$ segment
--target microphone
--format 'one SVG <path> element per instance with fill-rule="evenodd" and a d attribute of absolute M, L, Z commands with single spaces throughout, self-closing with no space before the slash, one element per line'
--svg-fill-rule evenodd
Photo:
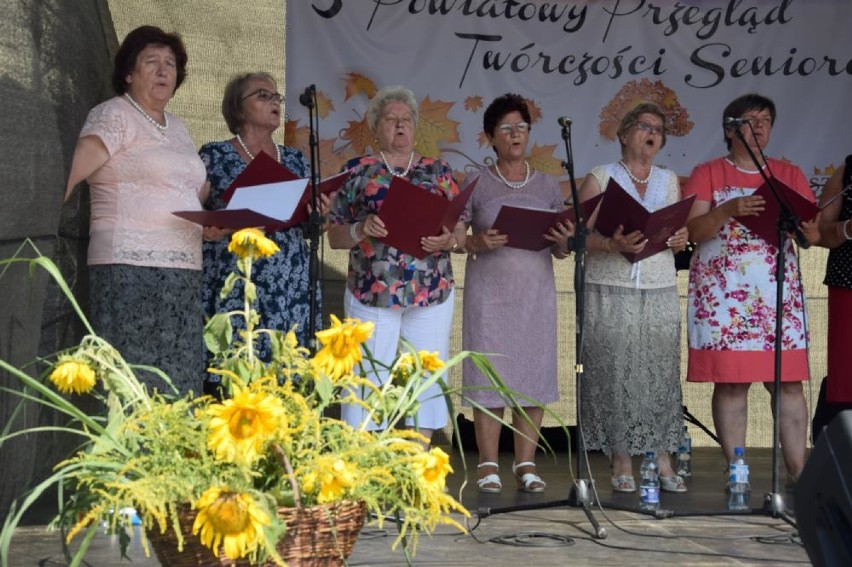
<path fill-rule="evenodd" d="M 724 126 L 726 129 L 733 128 L 739 128 L 744 125 L 748 123 L 748 119 L 743 118 L 725 117 L 724 122 Z"/>
<path fill-rule="evenodd" d="M 306 88 L 304 92 L 299 95 L 299 103 L 304 106 L 309 107 L 313 107 L 314 96 L 315 92 L 315 85 L 311 84 Z"/>
<path fill-rule="evenodd" d="M 562 128 L 566 128 L 572 125 L 572 118 L 568 117 L 563 116 L 563 117 L 558 118 L 558 123 Z"/>

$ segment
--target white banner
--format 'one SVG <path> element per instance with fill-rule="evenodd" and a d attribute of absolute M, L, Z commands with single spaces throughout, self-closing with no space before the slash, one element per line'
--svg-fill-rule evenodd
<path fill-rule="evenodd" d="M 336 172 L 347 159 L 370 152 L 373 141 L 364 117 L 369 96 L 384 85 L 401 84 L 413 89 L 421 105 L 417 147 L 421 154 L 446 158 L 462 177 L 466 168 L 494 157 L 482 133 L 482 111 L 496 96 L 513 91 L 528 99 L 533 117 L 530 144 L 531 165 L 559 176 L 565 151 L 557 119 L 570 116 L 576 176 L 620 157 L 615 131 L 623 112 L 644 99 L 659 103 L 669 113 L 669 139 L 656 161 L 685 177 L 697 163 L 726 153 L 721 125 L 724 106 L 738 95 L 755 91 L 774 99 L 779 113 L 767 154 L 799 164 L 816 190 L 852 150 L 852 3 L 847 0 L 683 0 L 679 1 L 611 0 L 580 2 L 517 0 L 292 0 L 287 2 L 286 141 L 307 151 L 307 112 L 297 97 L 310 83 L 316 85 L 320 118 L 319 139 L 323 176 Z"/>

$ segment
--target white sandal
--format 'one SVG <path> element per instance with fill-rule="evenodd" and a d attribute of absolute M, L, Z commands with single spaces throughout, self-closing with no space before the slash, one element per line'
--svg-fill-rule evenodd
<path fill-rule="evenodd" d="M 546 488 L 546 484 L 536 473 L 525 473 L 518 477 L 517 469 L 527 466 L 536 467 L 536 463 L 527 461 L 515 464 L 512 465 L 512 471 L 515 475 L 518 481 L 520 490 L 527 492 L 536 493 L 541 492 Z"/>
<path fill-rule="evenodd" d="M 500 478 L 497 473 L 492 473 L 476 480 L 480 492 L 491 493 L 499 493 L 502 489 L 502 483 Z M 488 466 L 493 467 L 499 471 L 499 465 L 495 462 L 482 462 L 477 465 L 477 469 Z"/>

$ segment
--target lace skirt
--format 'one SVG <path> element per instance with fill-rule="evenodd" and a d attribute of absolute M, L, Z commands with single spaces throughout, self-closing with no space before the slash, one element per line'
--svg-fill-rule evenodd
<path fill-rule="evenodd" d="M 673 452 L 677 450 L 682 433 L 682 395 L 680 381 L 680 310 L 676 287 L 657 289 L 639 289 L 591 284 L 587 284 L 585 299 L 586 305 L 583 356 L 584 372 L 581 401 L 582 423 L 588 448 L 601 450 L 609 456 L 614 452 L 641 454 L 648 450 Z"/>

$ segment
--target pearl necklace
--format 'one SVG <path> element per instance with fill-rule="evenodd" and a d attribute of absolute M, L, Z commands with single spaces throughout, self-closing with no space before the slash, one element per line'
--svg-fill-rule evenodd
<path fill-rule="evenodd" d="M 527 185 L 530 179 L 531 169 L 529 163 L 525 159 L 525 178 L 523 182 L 512 182 L 508 181 L 500 171 L 498 166 L 495 161 L 494 167 L 496 172 L 498 176 L 505 185 L 513 189 L 520 189 Z"/>
<path fill-rule="evenodd" d="M 397 173 L 395 169 L 390 166 L 386 158 L 384 153 L 380 150 L 379 152 L 382 158 L 383 163 L 388 171 L 395 177 L 404 178 L 407 176 L 412 166 L 415 153 L 412 151 L 409 158 L 408 163 L 406 167 L 403 172 Z"/>
<path fill-rule="evenodd" d="M 239 144 L 246 154 L 250 159 L 254 161 L 255 155 L 250 152 L 247 146 L 244 142 L 239 133 L 237 133 L 236 138 Z M 276 161 L 280 164 L 282 159 L 280 146 L 276 142 L 275 146 L 276 150 Z"/>
<path fill-rule="evenodd" d="M 654 168 L 652 164 L 648 174 L 648 176 L 644 179 L 640 179 L 633 174 L 629 168 L 623 161 L 624 160 L 619 160 L 619 164 L 623 167 L 626 172 L 628 176 L 634 183 L 639 184 L 646 184 L 650 181 Z"/>
<path fill-rule="evenodd" d="M 169 126 L 168 117 L 165 112 L 163 114 L 164 124 L 161 124 L 151 116 L 132 98 L 128 92 L 125 92 L 124 95 L 134 108 L 143 115 L 143 117 L 158 129 L 162 135 L 165 135 Z"/>

